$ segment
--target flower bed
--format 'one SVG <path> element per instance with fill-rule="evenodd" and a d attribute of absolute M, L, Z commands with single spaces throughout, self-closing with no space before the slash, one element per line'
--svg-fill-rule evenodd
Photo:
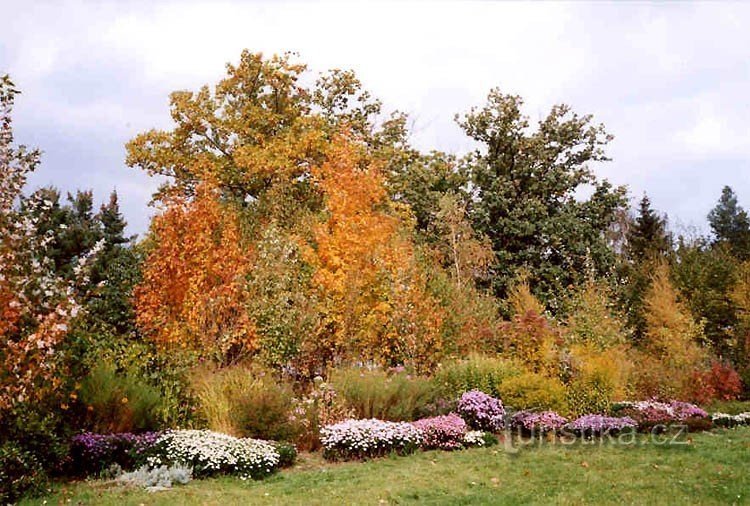
<path fill-rule="evenodd" d="M 98 434 L 86 432 L 73 437 L 71 443 L 71 456 L 74 463 L 74 473 L 84 475 L 97 474 L 116 464 L 124 469 L 133 469 L 144 462 L 145 454 L 162 434 L 158 432 L 150 432 L 138 434 L 128 433 Z"/>
<path fill-rule="evenodd" d="M 711 417 L 713 424 L 720 427 L 728 428 L 746 425 L 750 425 L 750 412 L 744 412 L 736 415 L 732 415 L 725 413 L 713 413 Z"/>
<path fill-rule="evenodd" d="M 326 426 L 321 429 L 321 440 L 324 451 L 324 457 L 331 460 L 346 459 L 361 459 L 385 455 L 389 453 L 408 454 L 419 448 L 422 442 L 422 431 L 411 423 L 403 422 L 390 422 L 373 419 L 348 420 L 335 424 Z"/>
<path fill-rule="evenodd" d="M 636 429 L 637 425 L 636 421 L 629 417 L 610 417 L 602 415 L 592 414 L 587 414 L 569 423 L 565 426 L 565 430 L 569 431 L 581 437 L 589 437 L 611 435 L 615 435 Z"/>
<path fill-rule="evenodd" d="M 690 403 L 679 401 L 662 402 L 653 400 L 634 402 L 620 402 L 616 407 L 618 414 L 626 415 L 637 421 L 639 430 L 646 432 L 657 430 L 666 430 L 669 426 L 678 424 L 687 426 L 689 431 L 706 430 L 711 427 L 711 422 L 707 412 L 695 405 Z"/>
<path fill-rule="evenodd" d="M 504 426 L 505 408 L 500 400 L 477 390 L 473 390 L 463 394 L 458 402 L 457 411 L 470 427 L 477 430 L 496 432 L 501 430 Z"/>
<path fill-rule="evenodd" d="M 561 429 L 568 423 L 567 419 L 552 411 L 535 412 L 529 411 L 520 411 L 513 415 L 511 422 L 512 427 L 517 430 L 526 435 L 534 435 L 555 432 Z"/>
<path fill-rule="evenodd" d="M 165 433 L 159 437 L 148 453 L 147 464 L 151 468 L 178 464 L 191 467 L 195 477 L 204 477 L 222 474 L 237 475 L 243 479 L 264 477 L 278 469 L 280 462 L 280 455 L 274 445 L 265 441 L 248 438 L 236 438 L 228 435 L 207 430 L 174 430 Z"/>
<path fill-rule="evenodd" d="M 466 422 L 459 416 L 454 413 L 446 415 L 422 419 L 412 423 L 422 432 L 422 447 L 426 449 L 431 449 L 454 450 L 463 448 L 465 443 L 465 438 L 468 428 Z"/>

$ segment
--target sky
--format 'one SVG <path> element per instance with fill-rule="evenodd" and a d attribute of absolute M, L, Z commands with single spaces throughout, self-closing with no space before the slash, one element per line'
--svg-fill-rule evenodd
<path fill-rule="evenodd" d="M 116 188 L 131 233 L 143 233 L 154 210 L 147 205 L 159 182 L 124 164 L 124 144 L 138 133 L 153 128 L 170 128 L 168 94 L 175 90 L 193 90 L 221 79 L 227 62 L 236 62 L 243 48 L 268 54 L 292 51 L 315 73 L 334 68 L 353 69 L 367 88 L 389 108 L 409 113 L 416 147 L 462 153 L 473 148 L 454 121 L 454 115 L 483 104 L 491 87 L 522 96 L 532 123 L 542 118 L 554 103 L 568 103 L 577 113 L 590 113 L 616 137 L 607 151 L 612 161 L 593 167 L 597 175 L 628 187 L 634 201 L 647 192 L 656 208 L 668 214 L 674 229 L 707 231 L 706 214 L 715 204 L 724 185 L 732 185 L 746 209 L 750 204 L 750 3 L 606 2 L 541 3 L 479 2 L 194 2 L 122 1 L 113 2 L 0 0 L 0 73 L 9 73 L 21 92 L 14 111 L 16 141 L 43 149 L 42 164 L 29 180 L 29 189 L 53 184 L 65 192 L 91 188 L 100 202 Z"/>

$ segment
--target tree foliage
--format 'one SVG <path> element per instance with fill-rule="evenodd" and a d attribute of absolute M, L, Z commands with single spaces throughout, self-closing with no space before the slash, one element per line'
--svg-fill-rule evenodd
<path fill-rule="evenodd" d="M 605 180 L 598 180 L 589 167 L 589 163 L 607 160 L 604 149 L 611 138 L 601 125 L 594 125 L 590 115 L 579 116 L 566 105 L 556 105 L 532 132 L 528 119 L 521 111 L 523 103 L 520 97 L 503 94 L 494 89 L 489 95 L 486 105 L 467 114 L 460 123 L 467 135 L 483 146 L 464 161 L 474 192 L 472 218 L 476 229 L 492 241 L 496 259 L 492 268 L 492 285 L 497 296 L 504 296 L 518 269 L 524 267 L 533 274 L 537 292 L 550 300 L 565 287 L 579 282 L 589 263 L 600 273 L 607 273 L 614 259 L 605 239 L 605 232 L 613 221 L 617 210 L 625 204 L 625 188 L 615 188 Z M 591 190 L 589 198 L 579 198 L 583 187 Z"/>

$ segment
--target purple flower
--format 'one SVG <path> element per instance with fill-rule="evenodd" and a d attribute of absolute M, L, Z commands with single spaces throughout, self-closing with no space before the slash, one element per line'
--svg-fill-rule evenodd
<path fill-rule="evenodd" d="M 463 394 L 458 402 L 457 411 L 466 422 L 474 429 L 492 431 L 496 432 L 502 429 L 504 425 L 505 410 L 501 401 L 478 390 L 473 390 Z"/>
<path fill-rule="evenodd" d="M 637 425 L 636 421 L 629 417 L 611 417 L 595 414 L 588 414 L 583 416 L 566 425 L 566 428 L 580 435 L 587 436 L 614 434 L 623 430 L 635 428 Z"/>

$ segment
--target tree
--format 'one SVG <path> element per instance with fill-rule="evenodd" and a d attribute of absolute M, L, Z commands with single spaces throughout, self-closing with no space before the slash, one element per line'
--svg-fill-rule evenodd
<path fill-rule="evenodd" d="M 733 331 L 737 323 L 737 306 L 732 297 L 732 290 L 735 285 L 739 268 L 739 263 L 727 244 L 710 244 L 706 237 L 690 240 L 680 238 L 676 252 L 672 270 L 675 283 L 695 319 L 704 322 L 705 335 L 713 350 L 719 357 L 730 358 L 734 356 L 734 347 Z"/>
<path fill-rule="evenodd" d="M 709 212 L 708 219 L 715 237 L 716 243 L 727 243 L 737 257 L 744 260 L 750 257 L 750 219 L 747 213 L 738 203 L 736 193 L 728 186 L 724 186 L 718 204 Z"/>
<path fill-rule="evenodd" d="M 636 340 L 642 339 L 645 329 L 645 324 L 643 304 L 644 295 L 649 289 L 654 263 L 662 261 L 672 249 L 672 239 L 667 229 L 667 218 L 658 214 L 652 207 L 649 199 L 645 193 L 639 204 L 638 213 L 634 219 L 628 216 L 629 224 L 627 228 L 625 246 L 618 267 L 619 280 L 621 280 L 620 293 L 629 324 L 635 330 L 634 335 Z"/>
<path fill-rule="evenodd" d="M 640 262 L 657 256 L 661 256 L 671 250 L 672 241 L 667 229 L 667 218 L 660 216 L 651 206 L 650 200 L 645 193 L 639 204 L 638 214 L 629 229 L 627 235 L 626 253 L 629 259 L 634 262 Z"/>
<path fill-rule="evenodd" d="M 247 313 L 248 295 L 245 279 L 251 267 L 251 252 L 243 242 L 236 212 L 218 200 L 218 191 L 205 183 L 196 188 L 196 196 L 190 200 L 175 196 L 162 214 L 153 219 L 151 229 L 154 245 L 148 254 L 143 270 L 143 280 L 135 289 L 135 303 L 137 323 L 144 334 L 166 350 L 188 350 L 223 364 L 235 362 L 255 352 L 257 346 L 255 328 Z"/>
<path fill-rule="evenodd" d="M 340 136 L 333 144 L 326 161 L 313 169 L 314 180 L 324 195 L 327 219 L 315 227 L 314 250 L 307 255 L 316 270 L 312 280 L 324 302 L 323 317 L 327 324 L 319 341 L 334 355 L 372 360 L 389 365 L 412 364 L 419 368 L 430 367 L 441 350 L 440 332 L 443 316 L 437 301 L 427 292 L 427 280 L 419 266 L 409 234 L 402 230 L 400 220 L 390 211 L 380 166 L 365 155 L 360 146 Z"/>
<path fill-rule="evenodd" d="M 534 132 L 530 131 L 528 120 L 521 112 L 522 100 L 518 96 L 505 95 L 493 89 L 484 108 L 471 110 L 460 123 L 466 134 L 484 146 L 464 160 L 474 192 L 471 214 L 476 229 L 492 241 L 496 259 L 492 269 L 492 285 L 497 296 L 503 297 L 518 268 L 526 267 L 534 277 L 537 292 L 550 301 L 564 288 L 579 281 L 590 262 L 599 273 L 607 272 L 615 257 L 606 242 L 605 233 L 615 218 L 617 210 L 625 205 L 625 189 L 612 187 L 607 181 L 599 181 L 588 166 L 590 162 L 607 160 L 604 149 L 611 138 L 601 125 L 592 125 L 592 116 L 578 116 L 566 105 L 555 106 Z M 593 189 L 588 198 L 580 198 L 578 191 L 586 187 Z"/>
<path fill-rule="evenodd" d="M 71 281 L 57 274 L 49 248 L 52 238 L 49 233 L 40 233 L 33 218 L 18 211 L 16 206 L 27 177 L 39 164 L 40 152 L 14 145 L 11 114 L 15 96 L 18 92 L 7 75 L 0 78 L 0 273 L 0 391 L 0 419 L 14 406 L 39 402 L 58 390 L 64 379 L 59 349 L 67 336 L 69 327 L 79 310 L 77 284 L 85 284 L 86 262 L 96 251 L 92 251 L 81 257 L 73 269 L 74 277 Z M 34 205 L 45 212 L 54 207 L 52 202 L 43 198 Z"/>
<path fill-rule="evenodd" d="M 702 325 L 695 321 L 689 311 L 679 299 L 678 294 L 671 281 L 669 267 L 664 261 L 656 265 L 651 280 L 651 286 L 644 298 L 646 329 L 641 348 L 647 355 L 640 365 L 640 373 L 637 378 L 641 395 L 658 395 L 670 398 L 692 398 L 694 374 L 700 372 L 706 364 L 708 356 L 701 345 L 704 338 Z M 634 362 L 638 364 L 640 359 L 636 358 Z"/>

